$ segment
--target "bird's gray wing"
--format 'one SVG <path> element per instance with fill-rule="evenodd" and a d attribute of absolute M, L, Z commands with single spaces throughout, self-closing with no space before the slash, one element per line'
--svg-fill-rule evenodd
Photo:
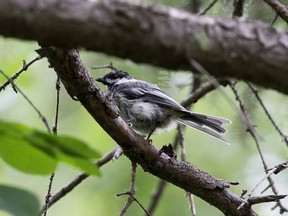
<path fill-rule="evenodd" d="M 172 110 L 179 111 L 185 111 L 187 110 L 183 107 L 173 99 L 160 90 L 153 90 L 155 91 L 150 91 L 145 93 L 145 99 L 148 101 L 152 101 L 156 104 L 160 106 L 168 108 Z"/>
<path fill-rule="evenodd" d="M 173 99 L 167 95 L 156 86 L 143 81 L 140 81 L 136 80 L 138 81 L 123 83 L 117 87 L 117 91 L 125 96 L 128 100 L 140 99 L 140 97 L 143 102 L 148 102 L 156 104 L 160 106 L 160 107 L 164 107 L 177 111 L 187 111 L 182 106 Z"/>

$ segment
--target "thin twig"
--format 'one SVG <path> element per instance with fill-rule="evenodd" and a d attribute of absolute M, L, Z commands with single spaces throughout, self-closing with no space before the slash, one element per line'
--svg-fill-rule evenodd
<path fill-rule="evenodd" d="M 48 211 L 49 205 L 49 203 L 51 196 L 52 185 L 55 174 L 56 173 L 52 173 L 49 180 L 49 183 L 46 197 L 45 202 L 43 214 L 43 216 L 46 216 Z"/>
<path fill-rule="evenodd" d="M 188 56 L 188 59 L 191 66 L 193 70 L 195 70 L 200 74 L 205 76 L 211 80 L 211 85 L 214 85 L 214 88 L 218 88 L 220 84 L 220 82 L 216 79 L 197 61 L 195 59 Z M 225 99 L 231 105 L 233 109 L 237 109 L 236 108 L 234 104 L 234 103 L 226 93 L 220 88 L 219 90 L 222 95 Z M 230 82 L 228 81 L 225 82 L 224 79 L 220 81 L 225 85 L 230 84 Z"/>
<path fill-rule="evenodd" d="M 279 134 L 283 140 L 286 144 L 288 147 L 288 137 L 283 133 L 274 120 L 267 109 L 262 100 L 260 97 L 260 96 L 256 87 L 255 87 L 250 83 L 246 81 L 246 83 L 253 93 L 256 98 L 260 104 L 266 115 L 272 124 L 273 126 Z"/>
<path fill-rule="evenodd" d="M 265 187 L 267 188 L 265 188 L 259 193 L 263 194 L 269 189 L 271 188 L 271 185 L 269 184 Z M 247 191 L 246 190 L 246 192 L 247 192 Z"/>
<path fill-rule="evenodd" d="M 286 195 L 269 195 L 265 196 L 251 197 L 250 197 L 248 201 L 250 205 L 258 204 L 261 203 L 274 202 L 278 200 L 283 199 L 288 196 Z"/>
<path fill-rule="evenodd" d="M 219 0 L 213 0 L 213 2 L 212 2 L 202 11 L 197 14 L 199 16 L 205 15 L 217 2 Z"/>
<path fill-rule="evenodd" d="M 23 59 L 23 62 L 22 69 L 17 72 L 8 80 L 1 86 L 0 87 L 0 92 L 5 89 L 5 87 L 9 85 L 11 82 L 10 80 L 14 81 L 15 80 L 19 77 L 19 75 L 25 71 L 35 62 L 41 59 L 43 57 L 38 56 L 37 57 L 33 59 L 33 60 L 28 63 L 26 63 Z"/>
<path fill-rule="evenodd" d="M 255 186 L 250 192 L 247 196 L 246 199 L 244 199 L 242 203 L 237 209 L 238 209 L 242 208 L 247 202 L 251 203 L 250 202 L 251 197 L 254 192 L 258 187 L 260 185 L 273 174 L 277 174 L 282 171 L 288 167 L 288 161 L 285 162 L 280 164 L 276 166 L 272 169 L 263 177 L 259 180 Z M 277 194 L 274 198 L 278 196 Z M 275 201 L 274 199 L 273 201 Z M 270 196 L 271 198 L 271 195 Z"/>
<path fill-rule="evenodd" d="M 184 126 L 179 124 L 177 128 L 178 132 L 178 137 L 179 135 L 178 142 L 179 147 L 180 145 L 181 151 L 181 161 L 185 162 L 186 160 L 186 151 L 184 143 L 184 133 L 183 135 L 184 130 Z"/>
<path fill-rule="evenodd" d="M 150 215 L 154 215 L 153 214 L 158 204 L 163 193 L 166 186 L 167 186 L 167 182 L 161 179 L 159 179 L 157 184 L 156 189 L 153 194 L 151 198 L 151 199 L 148 209 L 147 207 L 147 211 L 148 211 Z"/>
<path fill-rule="evenodd" d="M 131 174 L 131 179 L 130 190 L 127 192 L 117 194 L 117 196 L 128 195 L 128 197 L 123 207 L 120 212 L 119 216 L 124 216 L 128 209 L 134 201 L 141 207 L 147 216 L 149 216 L 150 215 L 146 209 L 144 207 L 137 199 L 135 196 L 135 187 L 136 173 L 137 163 L 132 161 L 131 162 L 132 167 Z"/>
<path fill-rule="evenodd" d="M 58 119 L 59 113 L 60 95 L 60 79 L 58 75 L 56 83 L 56 103 L 55 118 L 55 122 L 53 128 L 52 126 L 52 131 L 54 135 L 57 135 L 58 127 Z M 45 205 L 44 214 L 42 215 L 46 216 L 49 206 L 50 199 L 51 197 L 51 193 L 52 185 L 55 174 L 55 172 L 53 172 L 50 177 L 49 181 L 49 185 L 45 201 Z"/>
<path fill-rule="evenodd" d="M 60 88 L 61 90 L 60 79 L 58 75 L 56 83 L 56 103 L 55 118 L 54 127 L 53 125 L 52 130 L 54 134 L 57 134 L 58 128 L 58 120 L 59 114 L 60 98 Z"/>
<path fill-rule="evenodd" d="M 239 210 L 240 209 L 247 203 L 249 199 L 257 188 L 259 188 L 257 187 L 263 183 L 263 181 L 264 181 L 271 176 L 274 172 L 273 170 L 269 172 L 264 176 L 264 177 L 259 180 L 261 181 L 258 181 L 254 188 L 253 188 L 247 196 L 243 201 L 241 204 L 242 205 L 239 205 L 237 209 Z"/>
<path fill-rule="evenodd" d="M 117 196 L 128 195 L 128 197 L 119 215 L 121 216 L 125 215 L 126 212 L 135 199 L 134 200 L 135 190 L 135 185 L 136 173 L 137 163 L 131 161 L 132 168 L 131 173 L 131 179 L 130 190 L 127 192 L 117 194 Z"/>
<path fill-rule="evenodd" d="M 89 175 L 85 173 L 83 173 L 79 175 L 72 181 L 66 186 L 62 188 L 51 197 L 48 204 L 48 208 L 49 208 L 58 201 L 70 192 L 84 180 L 88 177 L 89 177 Z M 95 163 L 95 165 L 99 168 L 101 167 L 113 159 L 114 154 L 116 150 L 116 148 L 114 149 L 108 153 L 102 158 Z M 40 211 L 39 215 L 43 215 L 42 214 L 44 211 L 45 206 L 43 206 Z"/>
<path fill-rule="evenodd" d="M 243 11 L 245 0 L 234 0 L 234 4 L 233 17 L 239 17 L 243 16 Z"/>
<path fill-rule="evenodd" d="M 181 161 L 186 162 L 186 152 L 184 142 L 184 133 L 183 135 L 184 130 L 184 126 L 182 125 L 178 125 L 179 142 L 178 140 L 178 142 L 181 149 Z M 194 195 L 186 191 L 186 197 L 187 195 L 189 207 L 191 211 L 191 215 L 194 216 L 196 216 L 196 210 L 194 201 L 193 196 Z"/>
<path fill-rule="evenodd" d="M 186 193 L 188 198 L 188 202 L 191 213 L 192 216 L 196 216 L 197 215 L 195 203 L 194 199 L 194 195 L 187 192 Z"/>
<path fill-rule="evenodd" d="M 203 97 L 208 93 L 216 89 L 220 86 L 225 86 L 229 84 L 229 81 L 222 79 L 217 80 L 217 82 L 216 83 L 214 79 L 213 80 L 201 86 L 191 93 L 186 99 L 181 102 L 181 105 L 185 107 L 186 108 L 193 103 L 194 103 L 198 102 L 196 101 Z"/>
<path fill-rule="evenodd" d="M 288 161 L 285 162 L 277 165 L 272 169 L 274 170 L 274 174 L 276 175 L 286 169 L 287 169 L 288 165 Z"/>
<path fill-rule="evenodd" d="M 32 102 L 23 92 L 14 82 L 11 78 L 9 78 L 0 68 L 0 73 L 4 76 L 17 92 L 19 92 L 30 105 L 38 114 L 40 118 L 44 124 L 48 132 L 51 133 L 51 130 L 48 123 L 46 119 L 42 113 L 40 111 Z"/>
<path fill-rule="evenodd" d="M 114 70 L 116 70 L 118 69 L 114 67 L 112 63 L 112 61 L 110 64 L 99 66 L 93 66 L 92 69 L 99 70 L 97 69 L 102 69 L 106 68 Z"/>
<path fill-rule="evenodd" d="M 272 20 L 271 19 L 270 25 L 273 26 L 277 20 L 279 16 L 277 13 L 276 14 Z"/>
<path fill-rule="evenodd" d="M 277 0 L 264 0 L 265 2 L 271 6 L 282 19 L 288 23 L 288 10 L 286 6 L 279 1 Z"/>
<path fill-rule="evenodd" d="M 182 149 L 181 154 L 181 159 L 182 161 L 186 161 L 186 154 L 184 142 L 184 131 L 185 127 L 184 125 L 180 126 L 180 124 L 178 130 L 179 140 L 179 144 Z M 196 207 L 194 199 L 194 195 L 186 191 L 186 196 L 188 200 L 189 210 L 190 208 L 191 214 L 192 216 L 196 216 Z M 193 78 L 193 85 L 191 89 L 191 93 L 192 95 L 196 95 L 196 91 L 201 87 L 202 80 L 197 76 L 195 75 Z M 192 101 L 191 103 L 187 103 L 184 107 L 187 109 L 191 109 L 192 107 Z M 219 87 L 213 86 L 213 88 L 214 90 Z M 212 87 L 208 90 L 212 91 Z M 203 97 L 206 93 L 210 92 L 209 91 L 204 94 L 203 93 Z"/>
<path fill-rule="evenodd" d="M 256 145 L 258 152 L 258 153 L 260 156 L 262 164 L 264 168 L 264 170 L 267 175 L 267 179 L 270 185 L 273 192 L 277 197 L 278 195 L 278 193 L 273 180 L 269 174 L 268 176 L 269 170 L 268 172 L 268 167 L 265 160 L 262 152 L 260 146 L 258 139 L 257 133 L 255 128 L 250 118 L 242 100 L 235 86 L 236 86 L 236 82 L 232 84 L 230 84 L 230 87 L 235 96 L 237 101 L 238 101 L 240 108 L 245 120 L 244 121 L 247 127 L 247 130 L 253 139 Z M 276 200 L 277 204 L 280 208 L 280 211 L 284 211 L 283 212 L 287 211 L 286 209 L 279 200 Z M 237 208 L 239 209 L 243 207 L 245 203 L 243 205 L 243 203 Z"/>
<path fill-rule="evenodd" d="M 237 90 L 236 87 L 237 82 L 233 82 L 235 83 L 230 83 L 230 87 L 235 96 L 236 100 L 237 101 L 238 101 L 240 109 L 242 114 L 242 118 L 247 128 L 248 129 L 246 129 L 253 138 L 256 143 L 258 150 L 260 149 L 259 146 L 258 139 L 259 136 L 255 128 L 255 126 L 252 122 L 245 106 L 240 96 L 240 95 Z M 264 159 L 264 158 L 262 154 L 261 149 L 260 152 L 260 156 L 263 163 Z M 268 169 L 266 165 L 265 166 L 265 170 L 267 170 Z"/>

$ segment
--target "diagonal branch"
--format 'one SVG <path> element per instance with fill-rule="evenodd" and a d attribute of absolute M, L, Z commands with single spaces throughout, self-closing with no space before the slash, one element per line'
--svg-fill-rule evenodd
<path fill-rule="evenodd" d="M 263 0 L 272 7 L 280 17 L 288 23 L 288 10 L 287 6 L 286 6 L 277 0 Z"/>
<path fill-rule="evenodd" d="M 65 196 L 74 189 L 83 181 L 87 178 L 89 177 L 89 175 L 85 173 L 81 173 L 83 174 L 78 175 L 74 180 L 64 187 L 62 188 L 57 192 L 49 199 L 49 203 L 47 204 L 47 208 L 49 208 Z M 111 151 L 107 153 L 104 157 L 96 162 L 95 165 L 100 168 L 101 167 L 112 160 L 115 152 L 116 150 L 116 148 Z M 46 204 L 43 206 L 42 206 L 39 212 L 39 216 L 42 215 L 45 210 L 46 206 Z"/>
<path fill-rule="evenodd" d="M 184 11 L 153 5 L 144 5 L 131 2 L 106 0 L 100 1 L 86 1 L 70 0 L 52 1 L 16 0 L 12 1 L 0 0 L 0 34 L 7 37 L 14 37 L 24 39 L 40 41 L 42 45 L 57 45 L 63 47 L 79 47 L 123 58 L 128 58 L 136 62 L 146 63 L 170 69 L 185 70 L 192 70 L 188 59 L 194 59 L 216 78 L 229 77 L 244 79 L 257 84 L 283 92 L 288 94 L 288 83 L 287 74 L 288 62 L 286 56 L 288 56 L 288 34 L 275 29 L 268 24 L 254 21 L 234 20 L 193 15 Z"/>
<path fill-rule="evenodd" d="M 76 97 L 90 114 L 113 139 L 120 145 L 123 150 L 125 155 L 131 160 L 137 163 L 146 171 L 181 188 L 186 191 L 194 194 L 217 208 L 226 215 L 243 216 L 256 216 L 249 204 L 244 205 L 239 211 L 237 208 L 244 200 L 227 189 L 231 185 L 226 181 L 217 179 L 205 172 L 192 165 L 178 161 L 172 158 L 168 159 L 160 156 L 158 150 L 139 135 L 132 131 L 128 125 L 118 116 L 108 100 L 104 96 L 83 64 L 76 49 L 68 50 L 53 48 L 44 48 L 37 51 L 42 57 L 47 57 L 50 64 L 56 71 L 67 91 L 72 97 Z"/>
<path fill-rule="evenodd" d="M 35 62 L 41 59 L 38 55 L 37 57 L 33 59 L 33 60 L 28 63 L 27 64 L 25 60 L 23 60 L 23 65 L 21 69 L 16 73 L 8 80 L 2 85 L 0 87 L 0 92 L 5 89 L 5 87 L 9 85 L 11 82 L 10 80 L 14 81 L 15 80 L 19 77 L 19 75 L 23 73 L 25 70 L 26 72 L 28 68 Z"/>

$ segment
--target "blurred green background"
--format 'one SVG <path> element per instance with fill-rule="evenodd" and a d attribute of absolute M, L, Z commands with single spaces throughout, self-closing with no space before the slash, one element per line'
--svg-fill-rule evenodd
<path fill-rule="evenodd" d="M 217 178 L 237 181 L 241 184 L 230 189 L 240 195 L 243 189 L 251 190 L 255 185 L 265 174 L 255 145 L 252 139 L 245 130 L 245 126 L 241 120 L 238 106 L 230 89 L 226 87 L 209 94 L 193 105 L 193 111 L 203 113 L 225 117 L 231 119 L 233 123 L 226 127 L 228 131 L 225 137 L 231 144 L 230 146 L 187 127 L 185 131 L 186 156 L 188 161 Z M 127 197 L 116 197 L 116 194 L 129 190 L 131 165 L 128 159 L 122 156 L 119 160 L 111 162 L 101 169 L 102 177 L 90 177 L 74 190 L 57 203 L 48 211 L 48 215 L 58 216 L 66 215 L 73 216 L 118 215 L 125 202 Z M 88 68 L 97 65 L 103 65 L 112 62 L 114 66 L 128 72 L 136 78 L 155 83 L 168 94 L 180 102 L 188 95 L 193 77 L 189 72 L 175 72 L 142 64 L 136 64 L 129 60 L 119 59 L 98 53 L 80 50 L 82 58 Z M 115 142 L 105 133 L 78 102 L 73 101 L 62 85 L 61 92 L 58 133 L 70 135 L 82 139 L 104 155 L 116 146 Z M 55 72 L 49 68 L 46 59 L 42 59 L 34 64 L 17 79 L 16 83 L 48 120 L 51 127 L 54 123 L 56 98 L 55 82 L 57 78 Z M 254 97 L 245 84 L 239 83 L 237 86 L 261 137 L 261 147 L 268 166 L 272 167 L 287 160 L 287 147 L 278 135 Z M 37 114 L 20 95 L 15 93 L 10 86 L 0 93 L 0 120 L 15 121 L 45 131 L 45 127 Z M 28 62 L 38 55 L 33 51 L 38 48 L 37 42 L 29 42 L 0 37 L 0 69 L 5 71 L 10 77 L 21 68 L 23 59 Z M 24 174 L 10 167 L 0 160 L 0 184 L 27 190 L 36 196 L 43 205 L 50 176 L 37 176 Z M 169 184 L 155 213 L 156 216 L 169 215 L 191 215 L 185 193 L 173 185 Z M 281 129 L 287 134 L 288 126 L 288 97 L 271 90 L 261 90 L 260 94 L 266 106 Z M 138 167 L 136 181 L 136 195 L 139 201 L 147 208 L 156 186 L 158 179 Z M 245 17 L 260 19 L 267 22 L 271 21 L 274 15 L 273 11 L 261 1 L 247 1 L 245 8 Z M 56 175 L 53 184 L 52 194 L 70 182 L 78 175 L 79 171 L 61 163 L 56 171 Z M 230 18 L 233 10 L 233 1 L 218 1 L 208 14 L 214 16 L 226 16 Z M 197 215 L 223 215 L 218 210 L 199 199 L 195 197 L 196 203 Z M 153 144 L 159 148 L 163 145 L 173 142 L 176 129 L 153 137 Z M 288 173 L 284 171 L 274 178 L 279 194 L 288 194 Z M 268 216 L 279 215 L 278 210 L 270 211 L 274 203 L 258 205 L 254 207 L 259 215 Z M 183 8 L 190 3 L 184 0 L 178 1 L 158 0 L 149 2 L 167 5 L 178 8 Z M 125 215 L 132 216 L 145 214 L 135 202 Z M 107 69 L 89 70 L 94 77 L 100 77 L 107 73 Z M 287 25 L 279 19 L 274 25 L 287 31 Z M 256 191 L 254 195 L 258 195 L 268 185 L 264 182 Z M 5 78 L 0 77 L 0 86 L 5 82 Z M 0 210 L 0 216 L 10 215 Z M 211 1 L 202 1 L 203 7 Z M 282 203 L 288 205 L 287 197 Z M 272 194 L 269 190 L 266 194 Z"/>

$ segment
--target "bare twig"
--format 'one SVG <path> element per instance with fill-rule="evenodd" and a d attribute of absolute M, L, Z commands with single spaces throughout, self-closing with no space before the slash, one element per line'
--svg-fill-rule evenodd
<path fill-rule="evenodd" d="M 55 117 L 55 121 L 54 125 L 52 129 L 52 132 L 55 134 L 57 134 L 58 128 L 58 121 L 59 113 L 60 97 L 60 91 L 61 87 L 60 83 L 60 79 L 61 78 L 57 77 L 56 86 L 56 104 Z"/>
<path fill-rule="evenodd" d="M 131 179 L 130 190 L 127 192 L 117 194 L 117 196 L 128 195 L 127 201 L 125 202 L 124 206 L 120 212 L 119 216 L 124 216 L 131 204 L 135 201 L 143 210 L 148 216 L 150 215 L 143 206 L 137 199 L 135 196 L 135 185 L 136 173 L 137 163 L 131 161 L 132 166 L 131 175 Z"/>
<path fill-rule="evenodd" d="M 213 78 L 213 80 L 201 86 L 191 93 L 188 98 L 187 98 L 181 102 L 181 105 L 185 107 L 186 108 L 193 103 L 197 102 L 197 100 L 203 97 L 208 93 L 218 88 L 220 85 L 225 86 L 229 84 L 229 81 L 227 80 L 222 79 L 215 81 Z"/>
<path fill-rule="evenodd" d="M 242 100 L 235 86 L 236 86 L 236 82 L 232 84 L 230 84 L 230 86 L 239 104 L 241 112 L 242 112 L 244 119 L 244 123 L 246 124 L 247 128 L 247 132 L 250 134 L 254 141 L 256 145 L 258 152 L 258 153 L 260 156 L 263 167 L 267 177 L 266 178 L 265 177 L 263 181 L 267 178 L 268 181 L 273 192 L 277 197 L 278 195 L 278 193 L 275 186 L 273 179 L 271 178 L 271 174 L 269 174 L 268 167 L 265 160 L 262 152 L 260 146 L 257 136 L 257 132 L 254 125 L 251 120 L 246 109 Z M 276 200 L 277 204 L 280 208 L 280 211 L 286 212 L 287 210 L 282 204 L 280 201 L 281 200 Z M 243 202 L 238 208 L 238 210 L 242 208 L 247 201 L 245 202 Z M 260 184 L 262 181 L 261 182 L 256 185 L 257 188 L 258 186 L 258 184 Z M 253 192 L 256 188 L 255 189 L 251 191 Z"/>
<path fill-rule="evenodd" d="M 185 163 L 186 159 L 186 152 L 184 142 L 184 126 L 179 124 L 178 125 L 177 129 L 178 131 L 178 145 L 180 146 L 181 154 L 181 161 L 184 161 Z"/>
<path fill-rule="evenodd" d="M 266 115 L 269 119 L 272 124 L 276 130 L 282 138 L 283 140 L 286 144 L 288 147 L 288 137 L 286 136 L 285 135 L 278 126 L 270 114 L 259 95 L 257 88 L 252 85 L 251 83 L 247 82 L 246 83 L 253 93 L 260 104 Z"/>
<path fill-rule="evenodd" d="M 92 69 L 96 69 L 95 70 L 107 68 L 113 70 L 117 70 L 117 68 L 113 66 L 112 61 L 110 64 L 99 66 L 93 66 Z"/>
<path fill-rule="evenodd" d="M 213 0 L 205 9 L 197 14 L 199 16 L 205 15 L 217 2 L 219 0 Z"/>
<path fill-rule="evenodd" d="M 277 20 L 279 16 L 277 13 L 276 14 L 270 23 L 270 24 L 272 27 Z"/>
<path fill-rule="evenodd" d="M 207 77 L 211 80 L 211 85 L 214 85 L 214 88 L 216 88 L 220 85 L 219 81 L 212 76 L 199 62 L 192 58 L 191 57 L 190 59 L 188 55 L 189 62 L 192 68 L 193 69 L 197 72 Z M 224 97 L 225 97 L 226 101 L 230 102 L 230 104 L 234 104 L 227 94 L 222 90 L 220 88 L 219 90 Z M 228 81 L 225 82 L 224 80 L 220 81 L 223 82 L 224 85 L 230 84 L 230 82 Z"/>
<path fill-rule="evenodd" d="M 288 23 L 288 10 L 286 6 L 279 1 L 277 0 L 264 0 L 265 2 L 271 6 L 282 19 Z"/>
<path fill-rule="evenodd" d="M 288 165 L 288 161 L 285 162 L 281 164 L 279 164 L 272 169 L 273 171 L 274 169 L 274 174 L 276 175 L 286 169 L 287 169 Z"/>
<path fill-rule="evenodd" d="M 250 205 L 258 204 L 261 203 L 274 202 L 281 199 L 283 199 L 288 195 L 269 195 L 265 196 L 251 197 L 250 197 L 248 201 Z"/>
<path fill-rule="evenodd" d="M 38 56 L 37 57 L 33 59 L 33 60 L 28 63 L 26 63 L 23 59 L 23 62 L 22 69 L 21 69 L 16 73 L 8 80 L 1 86 L 0 87 L 0 92 L 5 89 L 5 87 L 11 83 L 12 85 L 11 80 L 13 81 L 17 79 L 21 73 L 25 71 L 35 62 L 41 59 L 43 57 Z"/>
<path fill-rule="evenodd" d="M 178 142 L 175 144 L 178 144 L 180 146 L 181 150 L 181 161 L 186 162 L 186 152 L 184 142 L 184 132 L 185 126 L 179 124 L 177 128 L 178 129 L 177 138 Z M 191 213 L 192 216 L 196 216 L 196 208 L 194 200 L 194 195 L 188 192 L 186 192 L 186 198 L 187 196 L 189 206 Z M 191 90 L 191 95 L 196 95 L 195 93 L 199 88 L 204 89 L 202 88 L 201 87 L 201 79 L 198 78 L 200 77 L 194 76 L 193 86 Z M 187 109 L 191 109 L 192 105 L 192 101 L 190 99 L 190 101 L 186 99 L 185 101 L 187 102 L 183 103 L 182 101 L 182 105 Z M 213 87 L 209 89 L 211 91 L 216 89 L 215 85 L 213 85 Z M 202 94 L 202 96 L 203 96 L 210 91 L 205 92 L 207 93 Z"/>
<path fill-rule="evenodd" d="M 178 125 L 178 134 L 179 138 L 178 143 L 181 149 L 181 161 L 186 162 L 186 154 L 184 142 L 184 133 L 183 135 L 184 130 L 184 126 L 182 125 Z M 193 197 L 193 194 L 186 192 L 186 195 L 188 199 L 188 203 L 191 211 L 191 215 L 193 216 L 196 216 L 196 209 Z"/>
<path fill-rule="evenodd" d="M 234 4 L 233 17 L 241 17 L 243 14 L 243 10 L 245 2 L 245 0 L 234 0 Z"/>
<path fill-rule="evenodd" d="M 274 173 L 274 170 L 272 170 L 268 172 L 264 177 L 259 180 L 261 181 L 258 181 L 254 188 L 253 188 L 247 196 L 246 199 L 244 199 L 242 203 L 238 208 L 239 209 L 241 209 L 248 201 L 254 192 L 258 187 L 260 185 L 268 178 Z"/>
<path fill-rule="evenodd" d="M 48 204 L 48 208 L 49 208 L 58 201 L 70 192 L 84 180 L 88 177 L 89 177 L 89 175 L 85 173 L 83 173 L 77 176 L 77 177 L 66 186 L 62 188 L 51 197 Z M 113 157 L 116 150 L 116 148 L 115 148 L 104 156 L 104 157 L 96 162 L 95 165 L 99 168 L 106 164 L 107 163 L 112 160 Z M 45 206 L 43 206 L 40 211 L 39 215 L 42 215 L 43 211 L 44 213 Z"/>
<path fill-rule="evenodd" d="M 178 130 L 178 134 L 179 140 L 178 142 L 181 148 L 182 148 L 181 159 L 184 161 L 186 161 L 186 155 L 184 142 L 184 138 L 183 134 L 185 127 L 184 125 L 179 125 Z M 189 206 L 191 213 L 192 216 L 196 216 L 196 207 L 193 194 L 186 191 L 186 194 L 188 201 Z M 193 78 L 193 85 L 191 91 L 191 95 L 197 95 L 196 92 L 196 91 L 202 87 L 201 84 L 202 83 L 201 79 L 197 76 L 195 75 Z M 184 107 L 187 109 L 191 109 L 192 107 L 192 102 L 188 103 L 187 104 L 188 100 L 186 100 L 186 104 L 184 104 Z M 214 84 L 213 87 L 208 90 L 205 94 L 202 94 L 202 97 L 207 93 L 209 92 L 218 88 Z M 182 103 L 183 105 L 183 102 Z"/>
<path fill-rule="evenodd" d="M 49 203 L 51 196 L 52 185 L 55 174 L 56 173 L 52 173 L 49 180 L 49 183 L 46 197 L 45 202 L 43 214 L 43 216 L 46 216 L 48 211 L 49 205 Z"/>
<path fill-rule="evenodd" d="M 159 179 L 157 184 L 156 189 L 153 194 L 148 208 L 147 211 L 151 214 L 149 215 L 153 215 L 154 211 L 155 211 L 156 207 L 157 206 L 162 195 L 167 184 L 167 182 L 161 179 Z"/>
<path fill-rule="evenodd" d="M 256 185 L 250 192 L 247 196 L 246 199 L 244 199 L 242 204 L 238 207 L 238 209 L 242 208 L 245 204 L 245 203 L 249 202 L 251 205 L 263 202 L 267 202 L 274 201 L 278 202 L 280 198 L 281 199 L 282 199 L 286 197 L 286 195 L 272 195 L 260 197 L 251 197 L 253 193 L 258 187 L 261 184 L 273 174 L 275 174 L 275 175 L 282 171 L 288 167 L 288 161 L 285 162 L 277 165 L 272 169 L 270 169 L 270 171 L 262 178 L 258 181 Z"/>
<path fill-rule="evenodd" d="M 23 92 L 14 82 L 11 78 L 9 78 L 0 68 L 0 73 L 7 79 L 10 84 L 11 82 L 11 84 L 16 91 L 17 92 L 19 92 L 30 105 L 38 114 L 40 118 L 44 124 L 48 132 L 51 133 L 51 130 L 48 123 L 46 119 L 42 113 L 40 111 L 32 102 Z"/>
<path fill-rule="evenodd" d="M 244 104 L 240 96 L 240 95 L 237 90 L 236 87 L 237 82 L 233 82 L 235 83 L 230 83 L 230 87 L 235 96 L 236 100 L 237 101 L 238 101 L 240 109 L 242 114 L 242 118 L 247 128 L 246 130 L 248 131 L 253 138 L 256 143 L 257 143 L 257 148 L 260 149 L 259 147 L 258 138 L 259 136 L 256 130 L 255 131 L 255 126 L 252 122 Z M 261 150 L 260 151 L 260 156 L 262 161 L 264 161 L 264 159 Z M 265 166 L 265 170 L 267 170 L 268 169 L 266 165 Z"/>
<path fill-rule="evenodd" d="M 56 86 L 56 103 L 55 118 L 55 122 L 53 128 L 52 126 L 52 131 L 54 135 L 57 135 L 58 125 L 59 108 L 60 100 L 60 79 L 61 78 L 57 77 Z M 49 206 L 51 196 L 51 192 L 53 180 L 55 175 L 55 172 L 53 172 L 50 177 L 49 182 L 50 180 L 49 185 L 45 201 L 45 207 L 43 215 L 46 216 Z"/>
<path fill-rule="evenodd" d="M 131 179 L 130 190 L 127 192 L 117 194 L 117 196 L 128 195 L 128 198 L 126 202 L 119 215 L 121 216 L 125 215 L 126 212 L 135 199 L 134 197 L 135 193 L 135 187 L 136 171 L 137 165 L 136 163 L 131 161 L 132 168 L 131 173 Z"/>
<path fill-rule="evenodd" d="M 187 192 L 186 195 L 187 193 L 188 202 L 191 213 L 192 216 L 196 216 L 197 215 L 195 203 L 194 199 L 194 195 Z"/>
<path fill-rule="evenodd" d="M 267 190 L 271 188 L 271 185 L 269 184 L 265 187 L 267 188 L 265 188 L 261 191 L 261 195 L 262 194 L 267 191 Z M 246 192 L 247 192 L 247 191 L 246 190 Z"/>

